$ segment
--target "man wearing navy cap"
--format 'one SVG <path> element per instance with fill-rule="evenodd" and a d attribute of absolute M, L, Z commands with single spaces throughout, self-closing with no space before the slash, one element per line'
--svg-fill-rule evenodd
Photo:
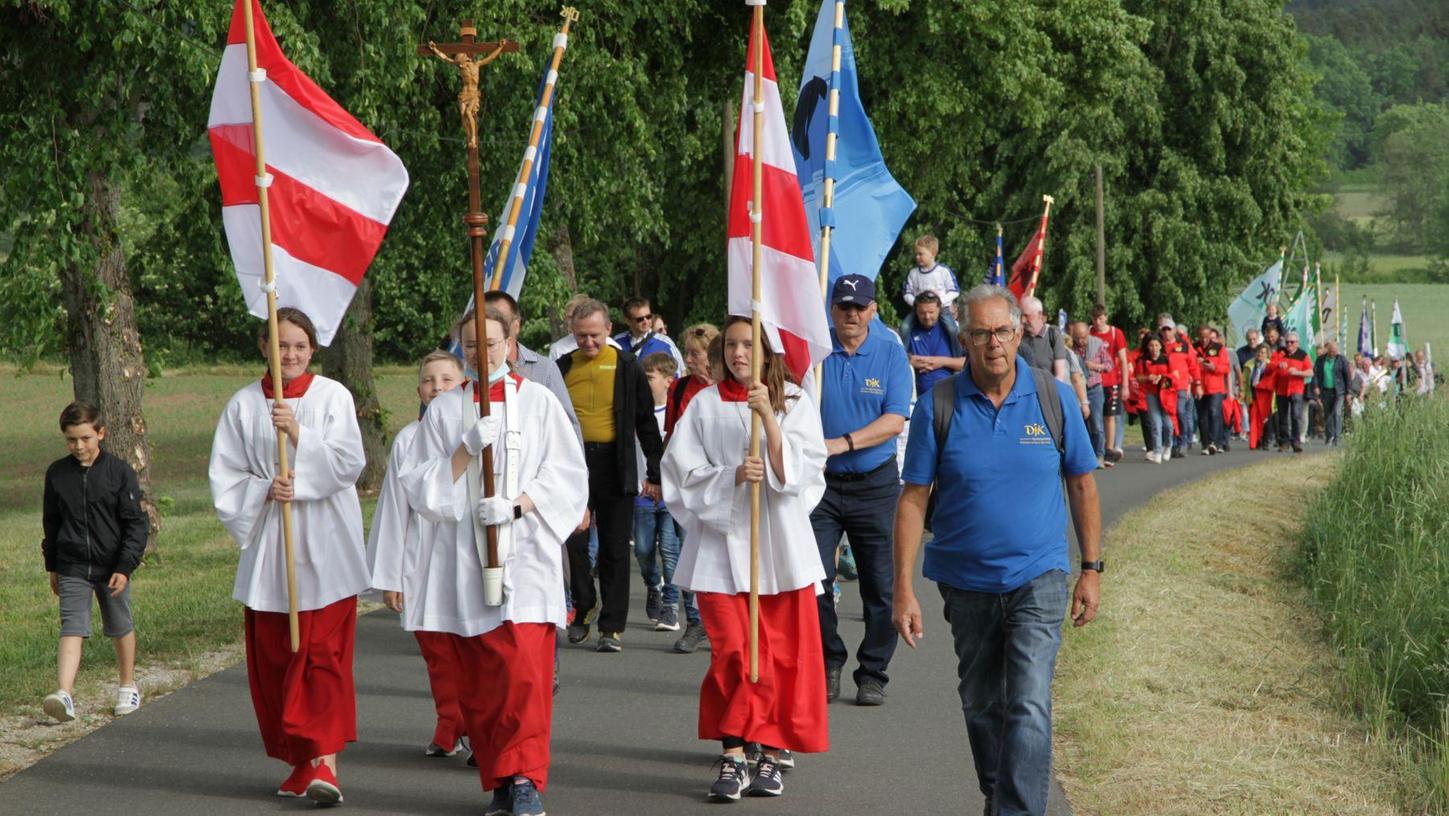
<path fill-rule="evenodd" d="M 895 439 L 903 431 L 912 396 L 912 373 L 904 348 L 882 327 L 871 328 L 876 312 L 874 281 L 854 273 L 838 278 L 831 292 L 833 351 L 823 364 L 821 388 L 821 419 L 827 447 L 826 490 L 811 519 L 826 575 L 823 595 L 817 595 L 829 701 L 839 696 L 840 674 L 850 655 L 838 632 L 832 588 L 836 575 L 835 552 L 843 534 L 848 535 L 856 561 L 865 620 L 865 635 L 856 654 L 859 666 L 854 673 L 857 705 L 883 705 L 888 678 L 886 670 L 899 638 L 891 621 L 893 575 L 891 533 L 899 485 Z"/>

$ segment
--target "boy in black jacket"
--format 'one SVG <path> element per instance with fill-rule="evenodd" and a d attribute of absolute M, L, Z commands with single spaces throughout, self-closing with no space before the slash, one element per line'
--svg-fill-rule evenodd
<path fill-rule="evenodd" d="M 52 591 L 60 600 L 61 629 L 58 656 L 58 690 L 44 699 L 44 713 L 63 723 L 76 718 L 72 692 L 81 657 L 83 641 L 91 635 L 91 595 L 99 602 L 105 634 L 114 641 L 120 682 L 115 715 L 129 714 L 140 706 L 140 694 L 134 680 L 135 640 L 129 605 L 129 576 L 140 562 L 146 544 L 148 519 L 141 507 L 138 477 L 126 461 L 102 451 L 100 444 L 105 437 L 105 426 L 97 408 L 84 402 L 73 402 L 62 411 L 59 424 L 71 455 L 54 462 L 47 470 L 44 489 L 42 549 Z"/>

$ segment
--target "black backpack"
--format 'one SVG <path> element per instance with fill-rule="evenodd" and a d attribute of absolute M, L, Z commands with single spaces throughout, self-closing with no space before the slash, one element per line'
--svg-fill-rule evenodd
<path fill-rule="evenodd" d="M 1064 429 L 1064 417 L 1060 396 L 1057 392 L 1054 379 L 1047 371 L 1029 366 L 1035 382 L 1040 410 L 1060 457 L 1064 457 L 1065 452 Z M 955 409 L 954 393 L 957 377 L 969 375 L 968 369 L 962 371 L 938 382 L 932 387 L 933 419 L 938 465 L 945 446 Z M 1043 394 L 1050 394 L 1053 398 L 1044 398 Z"/>

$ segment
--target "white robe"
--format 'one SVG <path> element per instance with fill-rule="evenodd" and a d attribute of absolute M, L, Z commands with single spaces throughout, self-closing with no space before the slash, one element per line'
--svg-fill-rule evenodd
<path fill-rule="evenodd" d="M 562 544 L 581 521 L 587 504 L 587 472 L 581 447 L 562 406 L 547 388 L 526 379 L 519 386 L 516 398 L 517 416 L 506 416 L 503 402 L 491 402 L 490 412 L 505 422 L 494 448 L 497 495 L 504 495 L 506 430 L 521 431 L 522 443 L 516 489 L 507 499 L 526 492 L 535 503 L 535 509 L 513 523 L 513 546 L 503 559 L 505 604 L 496 608 L 483 604 L 482 566 L 475 540 L 466 474 L 453 479 L 451 458 L 463 437 L 465 400 L 473 400 L 472 384 L 439 395 L 429 406 L 409 454 L 409 467 L 399 478 L 408 503 L 421 515 L 417 563 L 403 565 L 404 627 L 410 630 L 448 632 L 469 638 L 489 632 L 505 622 L 566 624 Z"/>
<path fill-rule="evenodd" d="M 674 576 L 675 585 L 697 592 L 744 593 L 749 591 L 750 557 L 750 504 L 748 484 L 735 485 L 735 471 L 748 453 L 750 413 L 747 403 L 722 401 L 717 385 L 697 393 L 673 431 L 661 464 L 665 502 L 686 533 Z M 825 575 L 809 518 L 824 493 L 826 450 L 818 411 L 807 393 L 787 383 L 787 394 L 798 395 L 798 399 L 787 402 L 787 412 L 780 417 L 784 479 L 778 479 L 768 459 L 763 432 L 761 436 L 766 475 L 760 493 L 760 592 L 769 596 L 815 584 L 817 595 Z"/>
<path fill-rule="evenodd" d="M 367 542 L 367 560 L 373 588 L 380 591 L 404 591 L 404 578 L 416 564 L 419 553 L 419 526 L 422 520 L 408 502 L 400 481 L 401 473 L 409 469 L 413 441 L 421 425 L 421 421 L 413 421 L 398 432 L 391 447 L 390 456 L 376 504 Z"/>
<path fill-rule="evenodd" d="M 346 388 L 334 380 L 316 375 L 303 397 L 286 400 L 300 426 L 297 445 L 288 444 L 288 463 L 295 473 L 292 515 L 298 611 L 319 609 L 367 590 L 370 580 L 365 562 L 361 508 L 354 485 L 365 463 L 354 403 Z M 257 381 L 236 392 L 223 410 L 215 433 L 208 473 L 213 501 L 220 520 L 241 549 L 232 597 L 256 612 L 287 612 L 288 602 L 281 505 L 265 498 L 277 470 L 276 432 L 271 420 L 271 403 Z"/>

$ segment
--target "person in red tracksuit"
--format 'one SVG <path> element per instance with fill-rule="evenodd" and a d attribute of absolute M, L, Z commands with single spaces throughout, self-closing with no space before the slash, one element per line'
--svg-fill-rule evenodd
<path fill-rule="evenodd" d="M 1276 377 L 1271 361 L 1272 347 L 1263 342 L 1255 349 L 1255 357 L 1244 366 L 1242 382 L 1243 401 L 1249 406 L 1249 448 L 1256 450 L 1266 450 L 1266 444 L 1264 438 L 1266 427 L 1272 416 Z"/>
<path fill-rule="evenodd" d="M 1175 404 L 1172 409 L 1176 416 L 1176 429 L 1172 442 L 1171 458 L 1182 458 L 1190 445 L 1193 431 L 1194 417 L 1194 395 L 1200 388 L 1200 368 L 1190 343 L 1178 335 L 1171 319 L 1164 319 L 1159 329 L 1160 339 L 1169 362 L 1172 382 L 1176 395 Z M 1171 401 L 1165 394 L 1163 400 Z"/>
<path fill-rule="evenodd" d="M 1212 327 L 1205 325 L 1198 327 L 1199 343 L 1197 351 L 1200 360 L 1202 392 L 1197 401 L 1197 411 L 1199 436 L 1202 443 L 1202 455 L 1214 455 L 1219 452 L 1225 452 L 1229 449 L 1228 434 L 1224 419 L 1224 402 L 1228 393 L 1228 382 L 1233 364 L 1233 354 L 1220 343 L 1214 340 Z"/>
<path fill-rule="evenodd" d="M 1172 457 L 1171 450 L 1172 437 L 1176 431 L 1176 387 L 1173 381 L 1169 357 L 1163 351 L 1163 344 L 1160 337 L 1149 334 L 1144 337 L 1133 364 L 1133 372 L 1138 388 L 1133 390 L 1140 395 L 1145 405 L 1141 414 L 1148 450 L 1146 461 L 1159 464 L 1165 463 Z"/>
<path fill-rule="evenodd" d="M 1294 453 L 1302 453 L 1306 381 L 1312 376 L 1312 362 L 1308 354 L 1299 346 L 1299 334 L 1291 330 L 1286 337 L 1286 346 L 1271 357 L 1270 365 L 1275 371 L 1275 392 L 1277 399 L 1277 442 L 1279 451 L 1285 451 L 1291 443 Z"/>

